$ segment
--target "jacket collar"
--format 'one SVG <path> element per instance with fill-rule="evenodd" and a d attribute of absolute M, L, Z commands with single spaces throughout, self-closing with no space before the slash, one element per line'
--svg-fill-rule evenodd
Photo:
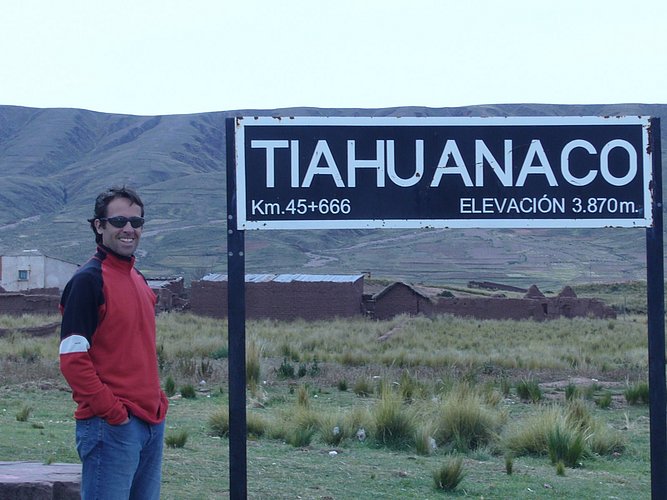
<path fill-rule="evenodd" d="M 102 260 L 106 260 L 110 263 L 114 264 L 121 268 L 126 268 L 130 269 L 134 266 L 135 260 L 135 256 L 124 256 L 117 253 L 102 244 L 98 244 L 97 251 L 97 256 Z"/>

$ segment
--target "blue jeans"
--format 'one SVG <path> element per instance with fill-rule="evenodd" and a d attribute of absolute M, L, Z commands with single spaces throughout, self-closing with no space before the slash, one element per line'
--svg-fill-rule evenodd
<path fill-rule="evenodd" d="M 127 424 L 115 426 L 98 417 L 76 421 L 76 447 L 82 463 L 81 499 L 86 500 L 125 500 L 129 499 L 144 500 L 159 500 L 160 494 L 161 471 L 164 436 L 164 422 L 153 425 L 132 416 Z"/>

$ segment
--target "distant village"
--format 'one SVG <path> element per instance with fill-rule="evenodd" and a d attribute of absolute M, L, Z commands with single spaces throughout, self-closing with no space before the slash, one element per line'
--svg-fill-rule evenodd
<path fill-rule="evenodd" d="M 468 289 L 480 290 L 479 294 L 453 292 L 447 289 L 400 282 L 373 281 L 365 274 L 342 275 L 308 274 L 247 274 L 245 278 L 246 314 L 247 319 L 310 320 L 363 317 L 380 320 L 389 319 L 398 315 L 417 315 L 432 316 L 445 314 L 482 319 L 526 319 L 541 321 L 565 317 L 615 318 L 615 311 L 598 299 L 578 298 L 571 287 L 565 286 L 557 295 L 547 297 L 534 285 L 527 289 L 492 282 L 474 281 L 468 283 Z M 36 250 L 0 256 L 0 314 L 52 314 L 57 312 L 61 292 L 78 265 L 49 257 Z M 194 314 L 216 318 L 227 318 L 228 279 L 226 274 L 210 273 L 186 287 L 183 277 L 170 277 L 147 279 L 158 297 L 156 311 L 188 311 Z"/>

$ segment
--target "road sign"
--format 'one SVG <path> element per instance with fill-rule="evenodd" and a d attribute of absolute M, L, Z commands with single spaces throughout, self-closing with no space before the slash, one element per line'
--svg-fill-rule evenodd
<path fill-rule="evenodd" d="M 647 117 L 566 117 L 444 118 L 298 117 L 294 118 L 244 117 L 235 119 L 238 229 L 329 229 L 459 227 L 517 228 L 526 227 L 649 227 L 651 223 L 651 153 L 649 145 L 650 123 Z"/>

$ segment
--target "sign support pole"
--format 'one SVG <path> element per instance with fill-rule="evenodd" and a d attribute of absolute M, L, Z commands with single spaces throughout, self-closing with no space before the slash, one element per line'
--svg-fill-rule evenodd
<path fill-rule="evenodd" d="M 659 118 L 651 119 L 649 144 L 652 156 L 652 188 L 653 198 L 652 202 L 653 226 L 646 229 L 647 275 L 648 357 L 650 408 L 650 437 L 651 483 L 652 498 L 655 500 L 663 498 L 667 488 L 667 476 L 664 469 L 667 464 L 667 416 L 665 362 L 665 333 L 663 224 L 660 125 Z"/>
<path fill-rule="evenodd" d="M 227 186 L 227 251 L 228 281 L 227 285 L 228 315 L 228 373 L 229 395 L 229 462 L 230 500 L 247 499 L 246 401 L 245 386 L 246 359 L 245 336 L 245 268 L 244 231 L 237 229 L 236 188 L 236 166 L 234 118 L 227 118 L 225 122 L 226 140 Z"/>
<path fill-rule="evenodd" d="M 665 330 L 663 220 L 660 119 L 640 117 L 485 118 L 458 119 L 454 118 L 401 118 L 400 124 L 392 119 L 375 118 L 259 117 L 228 118 L 225 123 L 227 156 L 229 394 L 230 436 L 230 498 L 234 500 L 247 498 L 245 362 L 245 269 L 244 229 L 353 229 L 377 227 L 646 227 L 648 359 L 650 410 L 651 489 L 653 499 L 663 498 L 667 483 L 667 392 L 665 368 Z M 387 189 L 379 176 L 368 186 L 357 186 L 353 172 L 349 186 L 359 189 L 345 191 L 345 198 L 340 198 L 340 187 L 346 187 L 331 155 L 344 154 L 357 139 L 374 140 L 379 145 L 378 130 L 383 126 L 381 141 L 395 141 L 410 143 L 415 139 L 411 128 L 427 127 L 429 151 L 444 151 L 440 131 L 471 145 L 475 134 L 513 126 L 517 141 L 524 145 L 538 130 L 551 131 L 541 140 L 532 140 L 531 144 L 538 144 L 542 155 L 554 148 L 562 161 L 568 162 L 573 149 L 586 148 L 589 154 L 596 152 L 596 146 L 581 138 L 588 137 L 602 149 L 600 163 L 601 176 L 591 169 L 584 179 L 576 177 L 569 171 L 569 163 L 558 173 L 569 188 L 554 191 L 550 199 L 541 188 L 524 189 L 525 197 L 519 202 L 515 200 L 513 212 L 493 184 L 475 198 L 465 190 L 438 188 L 443 172 L 432 172 L 431 189 L 419 185 L 414 193 L 402 192 L 410 213 L 396 210 L 396 189 Z M 294 179 L 298 169 L 299 139 L 307 143 L 313 139 L 304 128 L 318 127 L 319 141 L 324 143 L 331 160 L 325 172 L 317 172 L 317 160 L 325 154 L 316 148 L 306 177 L 321 174 L 332 176 L 334 182 L 307 195 Z M 627 177 L 617 178 L 609 169 L 609 152 L 616 148 L 626 149 L 630 161 Z M 424 158 L 415 181 L 389 173 L 392 183 L 401 188 L 416 185 L 424 173 Z M 527 155 L 519 177 L 542 172 L 531 171 L 530 162 L 539 150 L 530 149 L 532 156 Z M 594 129 L 616 127 L 621 138 L 610 141 Z M 291 135 L 288 142 L 284 133 L 268 141 L 265 130 L 280 126 Z M 645 158 L 647 152 L 651 154 L 652 179 L 647 187 L 648 162 L 642 162 L 640 171 L 637 158 Z M 292 172 L 290 182 L 275 183 L 275 172 Z M 366 159 L 352 164 L 353 170 L 369 167 Z M 554 172 L 550 171 L 550 185 L 559 186 Z M 285 168 L 275 168 L 277 158 L 287 163 Z M 432 152 L 428 165 L 440 165 Z M 237 192 L 237 169 L 242 185 L 241 192 Z M 341 137 L 341 129 L 346 129 L 347 143 Z M 236 124 L 240 147 L 236 151 Z M 610 196 L 598 197 L 611 187 Z M 627 186 L 619 196 L 617 186 Z M 478 216 L 488 212 L 494 217 Z M 455 152 L 461 155 L 454 141 Z M 425 150 L 423 138 L 421 156 Z"/>

